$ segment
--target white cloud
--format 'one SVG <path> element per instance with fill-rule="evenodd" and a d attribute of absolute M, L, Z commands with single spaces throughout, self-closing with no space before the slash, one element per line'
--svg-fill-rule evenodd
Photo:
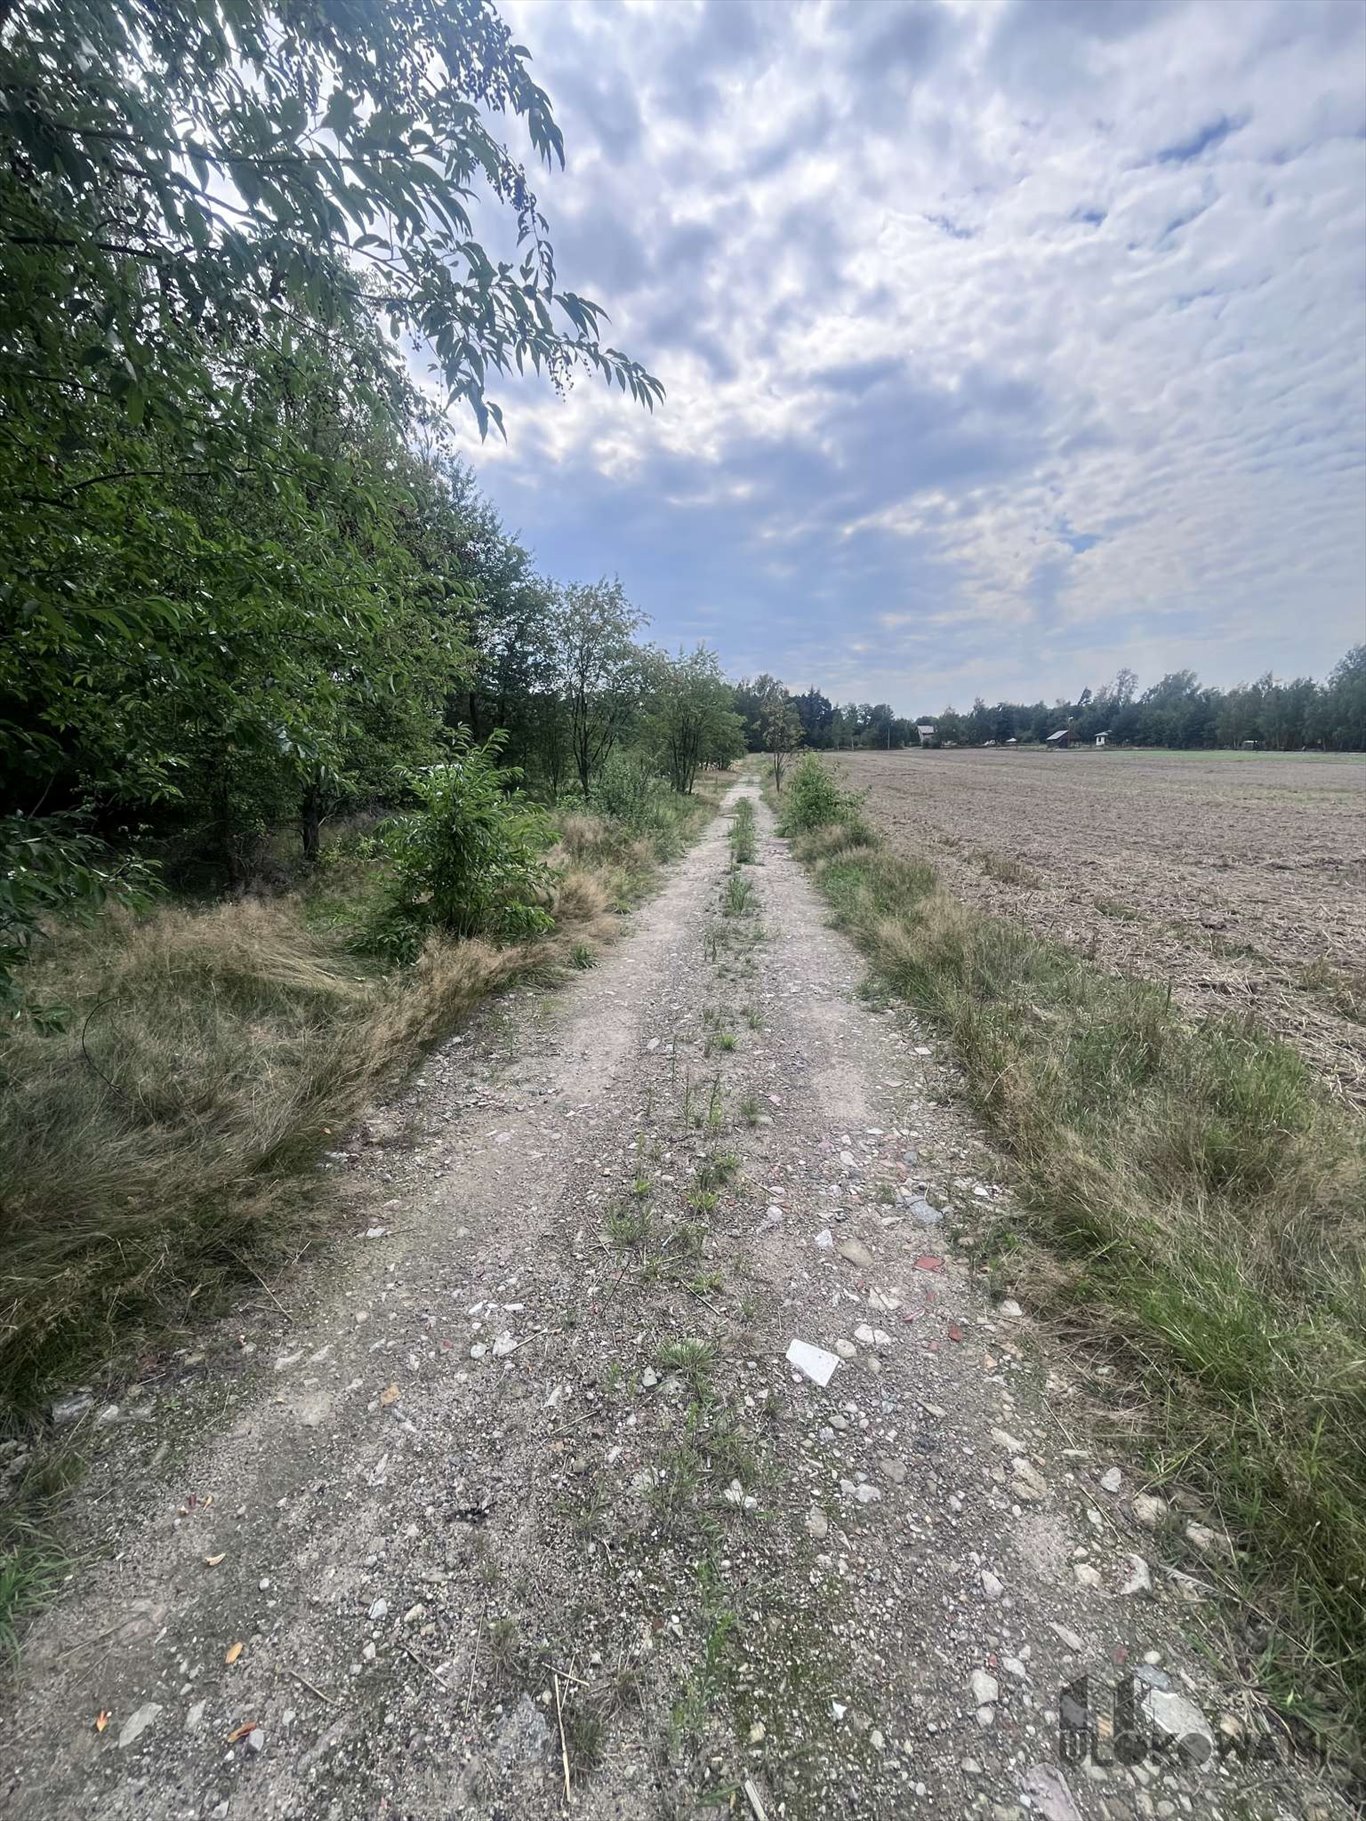
<path fill-rule="evenodd" d="M 600 6 L 594 0 L 522 1 L 506 9 L 561 113 L 571 168 L 541 184 L 566 281 L 607 303 L 614 339 L 662 374 L 670 395 L 653 418 L 585 383 L 562 403 L 529 386 L 504 388 L 510 444 L 475 455 L 488 487 L 554 572 L 617 568 L 669 641 L 705 627 L 726 658 L 919 709 L 941 696 L 1072 690 L 1127 663 L 1149 676 L 1199 650 L 1209 681 L 1266 668 L 1322 671 L 1366 630 L 1363 444 L 1366 439 L 1366 123 L 1360 87 L 1366 16 L 1351 0 L 1166 5 L 1137 0 L 1038 0 L 1002 5 Z"/>

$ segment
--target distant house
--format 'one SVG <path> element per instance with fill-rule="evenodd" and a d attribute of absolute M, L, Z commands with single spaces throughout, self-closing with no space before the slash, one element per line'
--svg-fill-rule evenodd
<path fill-rule="evenodd" d="M 1005 743 L 1008 746 L 1015 746 L 1019 743 L 1016 738 L 1012 736 L 1007 739 Z"/>
<path fill-rule="evenodd" d="M 1063 728 L 1047 736 L 1045 744 L 1053 750 L 1059 750 L 1067 748 L 1070 744 L 1071 733 L 1069 729 Z"/>
<path fill-rule="evenodd" d="M 917 724 L 916 730 L 921 746 L 925 747 L 931 745 L 936 733 L 936 725 L 929 723 Z"/>
<path fill-rule="evenodd" d="M 1109 729 L 1098 733 L 1095 737 L 1094 744 L 1096 748 L 1102 748 L 1107 745 L 1110 734 Z"/>

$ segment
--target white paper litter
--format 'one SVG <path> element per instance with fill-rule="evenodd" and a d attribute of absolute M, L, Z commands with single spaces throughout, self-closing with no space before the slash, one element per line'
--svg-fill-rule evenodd
<path fill-rule="evenodd" d="M 826 1387 L 840 1362 L 838 1356 L 794 1337 L 786 1353 L 786 1359 L 819 1386 Z"/>

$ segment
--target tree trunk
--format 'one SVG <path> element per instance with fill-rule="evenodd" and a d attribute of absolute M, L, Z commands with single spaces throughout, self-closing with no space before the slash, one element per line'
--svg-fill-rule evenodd
<path fill-rule="evenodd" d="M 320 794 L 315 787 L 305 787 L 301 800 L 299 820 L 303 859 L 310 866 L 317 865 L 320 855 L 320 834 L 323 817 Z"/>

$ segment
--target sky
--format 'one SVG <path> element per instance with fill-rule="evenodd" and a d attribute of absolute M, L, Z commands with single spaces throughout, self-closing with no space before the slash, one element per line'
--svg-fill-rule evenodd
<path fill-rule="evenodd" d="M 500 9 L 529 51 L 565 134 L 567 165 L 536 180 L 564 283 L 607 307 L 610 339 L 663 379 L 668 396 L 653 415 L 586 378 L 563 400 L 533 380 L 490 386 L 507 415 L 507 442 L 467 440 L 482 486 L 549 576 L 568 582 L 617 573 L 660 644 L 709 642 L 734 676 L 766 671 L 839 700 L 889 701 L 902 714 L 986 700 L 1070 697 L 1130 666 L 1144 684 L 1187 665 L 1220 686 L 1271 671 L 1321 675 L 1366 633 L 1366 7 L 1358 0 L 912 0 L 849 4 L 776 0 L 514 0 Z"/>

